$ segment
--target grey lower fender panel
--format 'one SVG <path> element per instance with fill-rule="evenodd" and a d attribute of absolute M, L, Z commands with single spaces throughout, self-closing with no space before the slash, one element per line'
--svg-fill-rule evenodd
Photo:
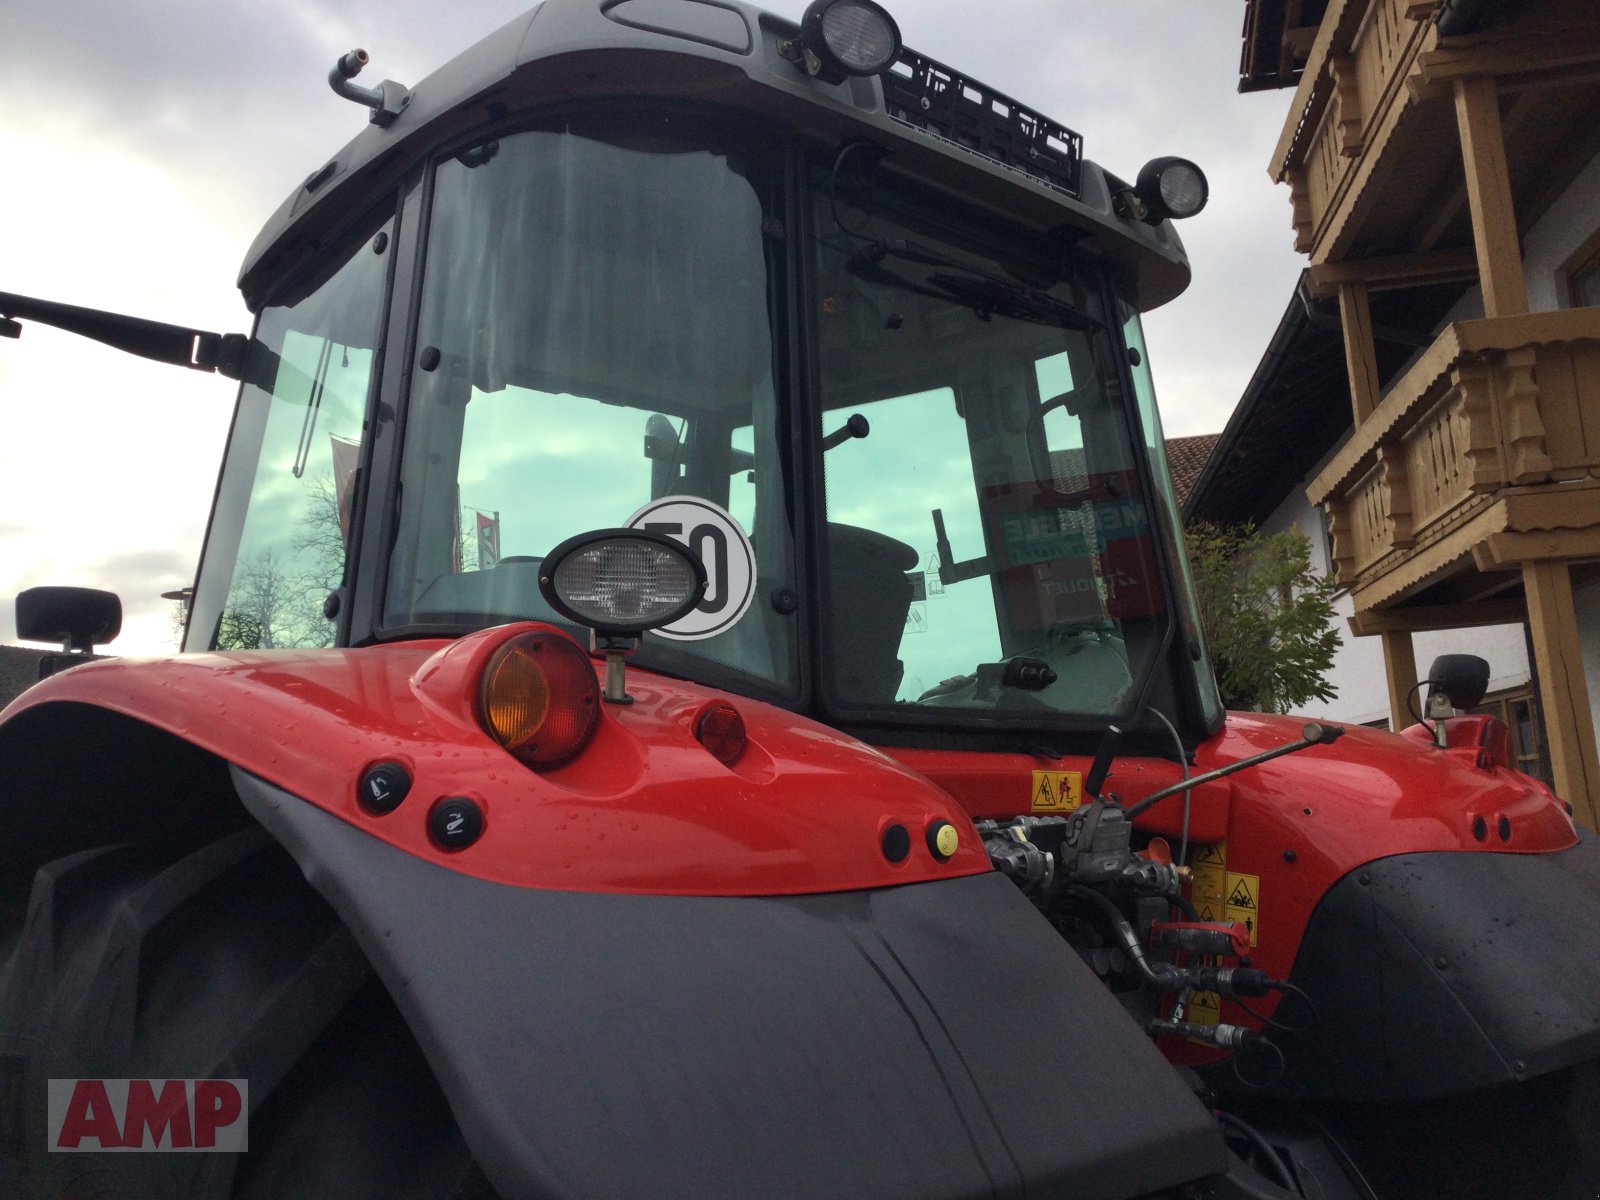
<path fill-rule="evenodd" d="M 1399 855 L 1370 862 L 1329 888 L 1307 926 L 1292 977 L 1316 1004 L 1316 1020 L 1304 1033 L 1282 1039 L 1289 1063 L 1282 1090 L 1307 1098 L 1342 1101 L 1425 1099 L 1520 1081 L 1600 1057 L 1600 838 L 1586 833 L 1578 845 L 1552 853 L 1436 852 Z"/>
<path fill-rule="evenodd" d="M 1130 1198 L 1224 1171 L 1227 1157 L 1215 1122 L 1106 990 L 1007 880 L 995 874 L 865 892 L 774 898 L 667 897 L 546 891 L 491 883 L 420 860 L 237 768 L 232 777 L 247 808 L 285 847 L 350 928 L 417 1036 L 483 1169 L 504 1197 L 937 1197 Z"/>

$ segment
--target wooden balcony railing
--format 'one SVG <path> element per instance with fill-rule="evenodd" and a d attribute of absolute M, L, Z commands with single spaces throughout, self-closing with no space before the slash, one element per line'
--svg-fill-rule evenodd
<path fill-rule="evenodd" d="M 1413 561 L 1422 551 L 1451 537 L 1506 490 L 1600 478 L 1600 308 L 1581 308 L 1451 324 L 1384 396 L 1375 410 L 1307 489 L 1310 500 L 1327 508 L 1333 533 L 1335 565 L 1341 584 L 1356 588 L 1410 564 L 1409 576 L 1423 577 Z"/>
<path fill-rule="evenodd" d="M 1321 261 L 1316 248 L 1330 243 L 1330 224 L 1349 209 L 1348 201 L 1371 173 L 1371 149 L 1379 149 L 1391 134 L 1411 98 L 1406 82 L 1419 55 L 1437 44 L 1437 33 L 1429 19 L 1438 8 L 1438 0 L 1331 0 L 1270 167 L 1275 177 L 1290 184 L 1297 248 Z"/>

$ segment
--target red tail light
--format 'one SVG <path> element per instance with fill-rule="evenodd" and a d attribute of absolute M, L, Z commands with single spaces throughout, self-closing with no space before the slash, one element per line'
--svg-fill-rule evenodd
<path fill-rule="evenodd" d="M 586 654 L 572 640 L 555 633 L 531 632 L 510 639 L 493 654 L 484 671 L 480 692 L 479 717 L 486 730 L 525 765 L 538 770 L 557 766 L 577 754 L 591 738 L 599 716 L 599 691 L 595 673 Z"/>
<path fill-rule="evenodd" d="M 695 736 L 712 755 L 725 765 L 731 766 L 743 754 L 747 741 L 745 726 L 741 716 L 731 704 L 715 702 L 701 713 L 695 725 Z"/>

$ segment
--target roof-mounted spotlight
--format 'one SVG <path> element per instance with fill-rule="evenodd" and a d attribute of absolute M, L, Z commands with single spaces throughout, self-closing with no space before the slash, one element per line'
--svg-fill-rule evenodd
<path fill-rule="evenodd" d="M 644 631 L 671 625 L 692 611 L 704 596 L 708 582 L 702 561 L 680 544 L 656 532 L 622 528 L 596 531 L 567 539 L 545 556 L 538 581 L 542 594 L 555 610 L 591 630 L 591 651 L 605 654 L 607 666 L 604 700 L 614 703 L 628 703 L 624 679 L 624 655 L 637 647 Z"/>
<path fill-rule="evenodd" d="M 1151 224 L 1157 224 L 1165 218 L 1182 219 L 1198 214 L 1204 207 L 1208 198 L 1208 183 L 1201 169 L 1189 160 L 1168 156 L 1152 160 L 1141 169 L 1132 192 L 1134 215 Z"/>
<path fill-rule="evenodd" d="M 807 73 L 827 83 L 840 83 L 848 76 L 869 76 L 881 73 L 895 60 L 901 49 L 900 34 L 896 23 L 886 10 L 870 0 L 813 0 L 802 17 L 799 44 L 800 64 Z"/>

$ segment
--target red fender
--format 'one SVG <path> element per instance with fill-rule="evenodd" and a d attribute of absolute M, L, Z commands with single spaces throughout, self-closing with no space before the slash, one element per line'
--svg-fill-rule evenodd
<path fill-rule="evenodd" d="M 778 895 L 862 889 L 980 873 L 991 869 L 982 846 L 961 808 L 930 782 L 869 746 L 795 713 L 695 684 L 629 670 L 630 706 L 606 705 L 589 747 L 564 766 L 537 774 L 513 758 L 479 727 L 473 706 L 486 659 L 508 638 L 542 626 L 526 623 L 496 628 L 451 641 L 427 640 L 351 649 L 214 653 L 153 660 L 114 659 L 77 666 L 28 690 L 4 716 L 60 702 L 79 702 L 123 713 L 183 738 L 411 854 L 493 882 L 575 891 L 694 895 Z M 464 851 L 443 852 L 426 835 L 426 815 L 436 800 L 469 796 L 486 815 L 483 837 Z M 733 702 L 745 720 L 749 746 L 732 768 L 724 766 L 693 738 L 694 720 L 711 701 Z M 412 776 L 411 790 L 397 810 L 380 817 L 359 806 L 355 787 L 365 768 L 381 760 L 401 763 Z M 936 821 L 952 821 L 961 835 L 954 855 L 941 863 L 926 844 L 926 830 Z M 897 864 L 882 850 L 883 830 L 896 822 L 907 828 L 912 852 Z"/>
<path fill-rule="evenodd" d="M 1288 978 L 1312 912 L 1332 884 L 1363 865 L 1384 857 L 1423 851 L 1538 854 L 1575 846 L 1578 834 L 1564 806 L 1543 784 L 1505 766 L 1479 767 L 1475 751 L 1446 750 L 1405 737 L 1352 725 L 1338 741 L 1286 755 L 1194 789 L 1189 822 L 1190 860 L 1198 870 L 1193 898 L 1211 920 L 1249 920 L 1255 936 L 1250 959 L 1274 977 Z M 1045 759 L 1024 755 L 897 749 L 892 753 L 957 797 L 975 818 L 1054 810 L 1040 802 L 1041 781 L 1057 784 L 1062 773 L 1087 774 L 1088 758 Z M 1196 748 L 1193 775 L 1299 739 L 1303 723 L 1295 718 L 1231 712 L 1223 731 Z M 1104 789 L 1130 805 L 1182 778 L 1175 762 L 1129 758 L 1116 761 Z M 1137 828 L 1177 843 L 1183 824 L 1182 794 L 1163 800 L 1137 820 Z M 1222 1019 L 1257 1024 L 1231 1004 L 1225 1004 Z M 1213 1052 L 1169 1046 L 1179 1058 L 1212 1057 Z M 1251 900 L 1251 907 L 1227 903 L 1234 898 Z M 1271 1011 L 1271 1000 L 1253 1006 Z"/>

